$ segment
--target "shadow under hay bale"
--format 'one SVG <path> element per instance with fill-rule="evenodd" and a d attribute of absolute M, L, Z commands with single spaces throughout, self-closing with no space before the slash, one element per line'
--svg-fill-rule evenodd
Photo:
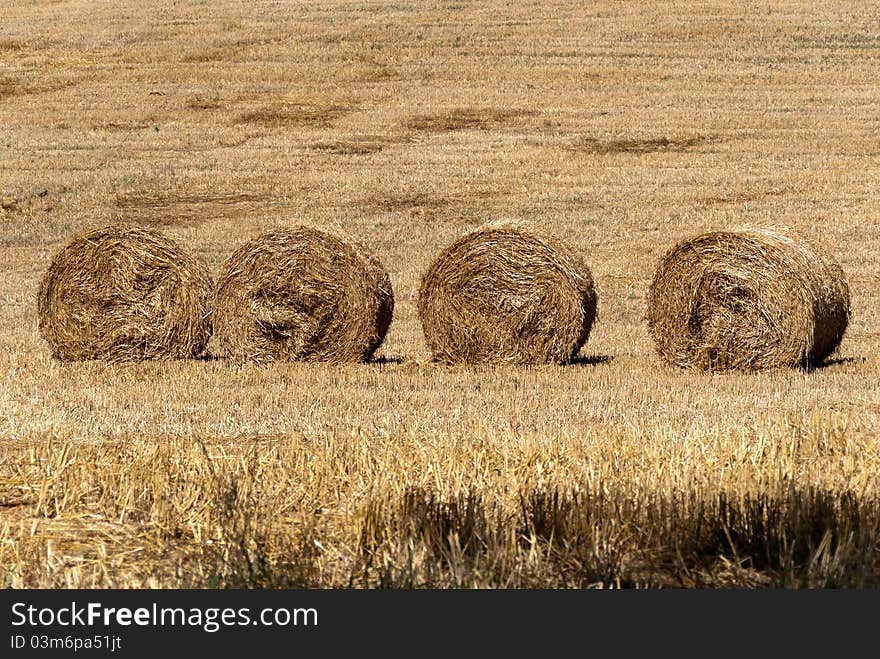
<path fill-rule="evenodd" d="M 217 354 L 241 360 L 265 361 L 288 360 L 344 362 L 369 360 L 383 341 L 392 320 L 394 301 L 389 274 L 367 248 L 351 240 L 309 227 L 298 226 L 264 233 L 241 246 L 224 263 L 216 281 L 213 311 L 214 334 Z"/>
<path fill-rule="evenodd" d="M 190 358 L 199 356 L 205 349 L 211 333 L 209 307 L 212 282 L 207 265 L 181 245 L 154 229 L 122 224 L 113 224 L 90 229 L 71 238 L 55 255 L 41 282 L 38 297 L 39 330 L 51 348 L 53 356 L 64 361 L 95 359 L 118 361 L 160 358 Z"/>
<path fill-rule="evenodd" d="M 833 258 L 816 247 L 795 241 L 783 233 L 766 228 L 708 233 L 679 242 L 661 260 L 649 290 L 647 320 L 659 353 L 669 364 L 706 370 L 757 370 L 777 367 L 818 365 L 838 347 L 848 323 L 850 302 L 849 289 L 843 271 Z"/>
<path fill-rule="evenodd" d="M 455 240 L 442 251 L 422 278 L 418 306 L 425 338 L 436 360 L 449 363 L 495 363 L 540 364 L 566 363 L 574 359 L 587 338 L 595 319 L 597 298 L 590 270 L 574 253 L 554 237 L 529 224 L 518 222 L 499 222 L 484 226 Z"/>

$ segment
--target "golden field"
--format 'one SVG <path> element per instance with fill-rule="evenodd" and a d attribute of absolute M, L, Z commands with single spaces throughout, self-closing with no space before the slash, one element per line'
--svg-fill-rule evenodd
<path fill-rule="evenodd" d="M 0 3 L 0 302 L 0 584 L 11 587 L 360 587 L 877 586 L 880 582 L 880 197 L 879 7 L 867 2 L 457 2 L 434 7 L 418 2 L 4 2 Z M 308 364 L 236 365 L 222 360 L 62 364 L 53 360 L 37 329 L 35 290 L 54 252 L 74 231 L 117 219 L 159 227 L 203 256 L 215 270 L 236 247 L 267 229 L 293 222 L 341 228 L 371 247 L 392 275 L 395 317 L 375 363 L 346 366 Z M 647 288 L 658 260 L 675 241 L 697 233 L 746 224 L 787 225 L 838 257 L 852 288 L 852 319 L 839 351 L 823 369 L 713 375 L 666 367 L 656 355 L 644 320 Z M 561 367 L 452 368 L 430 362 L 416 312 L 419 278 L 442 247 L 465 231 L 502 217 L 538 222 L 569 243 L 590 264 L 599 295 L 598 320 L 577 363 Z"/>

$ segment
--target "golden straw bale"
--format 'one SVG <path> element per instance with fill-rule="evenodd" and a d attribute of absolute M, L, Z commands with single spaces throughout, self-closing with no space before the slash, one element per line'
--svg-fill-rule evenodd
<path fill-rule="evenodd" d="M 210 337 L 209 307 L 212 282 L 207 265 L 188 249 L 154 229 L 124 224 L 113 224 L 90 229 L 72 237 L 55 255 L 40 284 L 38 299 L 39 329 L 56 358 L 66 361 L 100 359 L 112 362 L 156 358 L 192 358 L 202 354 Z"/>
<path fill-rule="evenodd" d="M 842 269 L 832 257 L 817 247 L 791 238 L 784 229 L 749 228 L 740 230 L 708 233 L 679 242 L 661 260 L 649 290 L 647 320 L 659 353 L 670 364 L 707 370 L 747 369 L 756 370 L 777 367 L 819 364 L 837 348 L 848 324 L 850 304 L 849 288 Z"/>
<path fill-rule="evenodd" d="M 486 225 L 455 240 L 442 251 L 422 278 L 419 296 L 419 313 L 426 341 L 436 360 L 451 363 L 501 363 L 534 364 L 565 363 L 575 358 L 587 338 L 596 317 L 597 296 L 589 268 L 575 253 L 554 236 L 528 223 L 504 221 Z"/>
<path fill-rule="evenodd" d="M 391 322 L 394 304 L 392 288 L 388 273 L 366 247 L 348 238 L 306 226 L 295 226 L 271 231 L 255 237 L 236 250 L 224 263 L 216 281 L 213 311 L 214 332 L 218 354 L 253 361 L 291 360 L 345 362 L 369 360 L 383 341 Z"/>

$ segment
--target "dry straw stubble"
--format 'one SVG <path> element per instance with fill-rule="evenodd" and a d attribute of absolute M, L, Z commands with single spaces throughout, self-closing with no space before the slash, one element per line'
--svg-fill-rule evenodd
<path fill-rule="evenodd" d="M 41 281 L 38 296 L 39 329 L 55 356 L 64 361 L 99 359 L 111 362 L 155 358 L 192 358 L 202 354 L 210 337 L 211 328 L 209 310 L 212 282 L 208 266 L 188 249 L 154 229 L 125 224 L 112 224 L 87 230 L 72 237 L 55 255 Z"/>
<path fill-rule="evenodd" d="M 651 333 L 661 356 L 670 364 L 707 370 L 759 370 L 768 368 L 819 364 L 837 348 L 848 324 L 850 300 L 848 283 L 839 264 L 821 249 L 790 237 L 786 229 L 746 228 L 741 230 L 712 232 L 678 242 L 661 260 L 649 290 L 647 317 Z"/>
<path fill-rule="evenodd" d="M 369 360 L 383 341 L 392 320 L 394 300 L 389 274 L 366 247 L 346 237 L 305 226 L 296 226 L 265 232 L 242 245 L 223 264 L 216 283 L 213 309 L 215 349 L 219 354 L 241 360 L 264 361 L 283 360 L 345 362 Z"/>
<path fill-rule="evenodd" d="M 597 297 L 589 268 L 573 251 L 552 235 L 533 225 L 521 222 L 503 221 L 489 224 L 458 238 L 442 250 L 422 279 L 419 296 L 419 313 L 426 341 L 436 360 L 451 363 L 496 363 L 541 364 L 564 363 L 573 359 L 587 339 L 596 316 Z"/>

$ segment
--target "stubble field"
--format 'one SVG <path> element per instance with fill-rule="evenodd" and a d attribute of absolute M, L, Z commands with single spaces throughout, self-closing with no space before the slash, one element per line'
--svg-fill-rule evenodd
<path fill-rule="evenodd" d="M 860 2 L 459 2 L 434 7 L 414 2 L 0 2 L 0 404 L 0 584 L 13 587 L 357 587 L 880 586 L 880 205 L 876 191 L 880 182 L 880 7 Z M 309 364 L 237 365 L 221 360 L 61 364 L 52 359 L 37 330 L 35 293 L 52 255 L 73 231 L 117 219 L 158 227 L 206 257 L 214 271 L 236 247 L 267 229 L 295 222 L 341 228 L 371 247 L 392 275 L 395 319 L 375 362 L 348 366 Z M 647 289 L 657 261 L 675 241 L 696 233 L 744 224 L 785 225 L 825 246 L 842 264 L 852 289 L 852 319 L 839 351 L 823 369 L 715 375 L 671 369 L 656 356 L 644 319 Z M 452 368 L 430 362 L 416 312 L 419 278 L 442 247 L 464 231 L 501 217 L 539 222 L 583 254 L 597 283 L 599 319 L 576 364 L 557 367 Z"/>

